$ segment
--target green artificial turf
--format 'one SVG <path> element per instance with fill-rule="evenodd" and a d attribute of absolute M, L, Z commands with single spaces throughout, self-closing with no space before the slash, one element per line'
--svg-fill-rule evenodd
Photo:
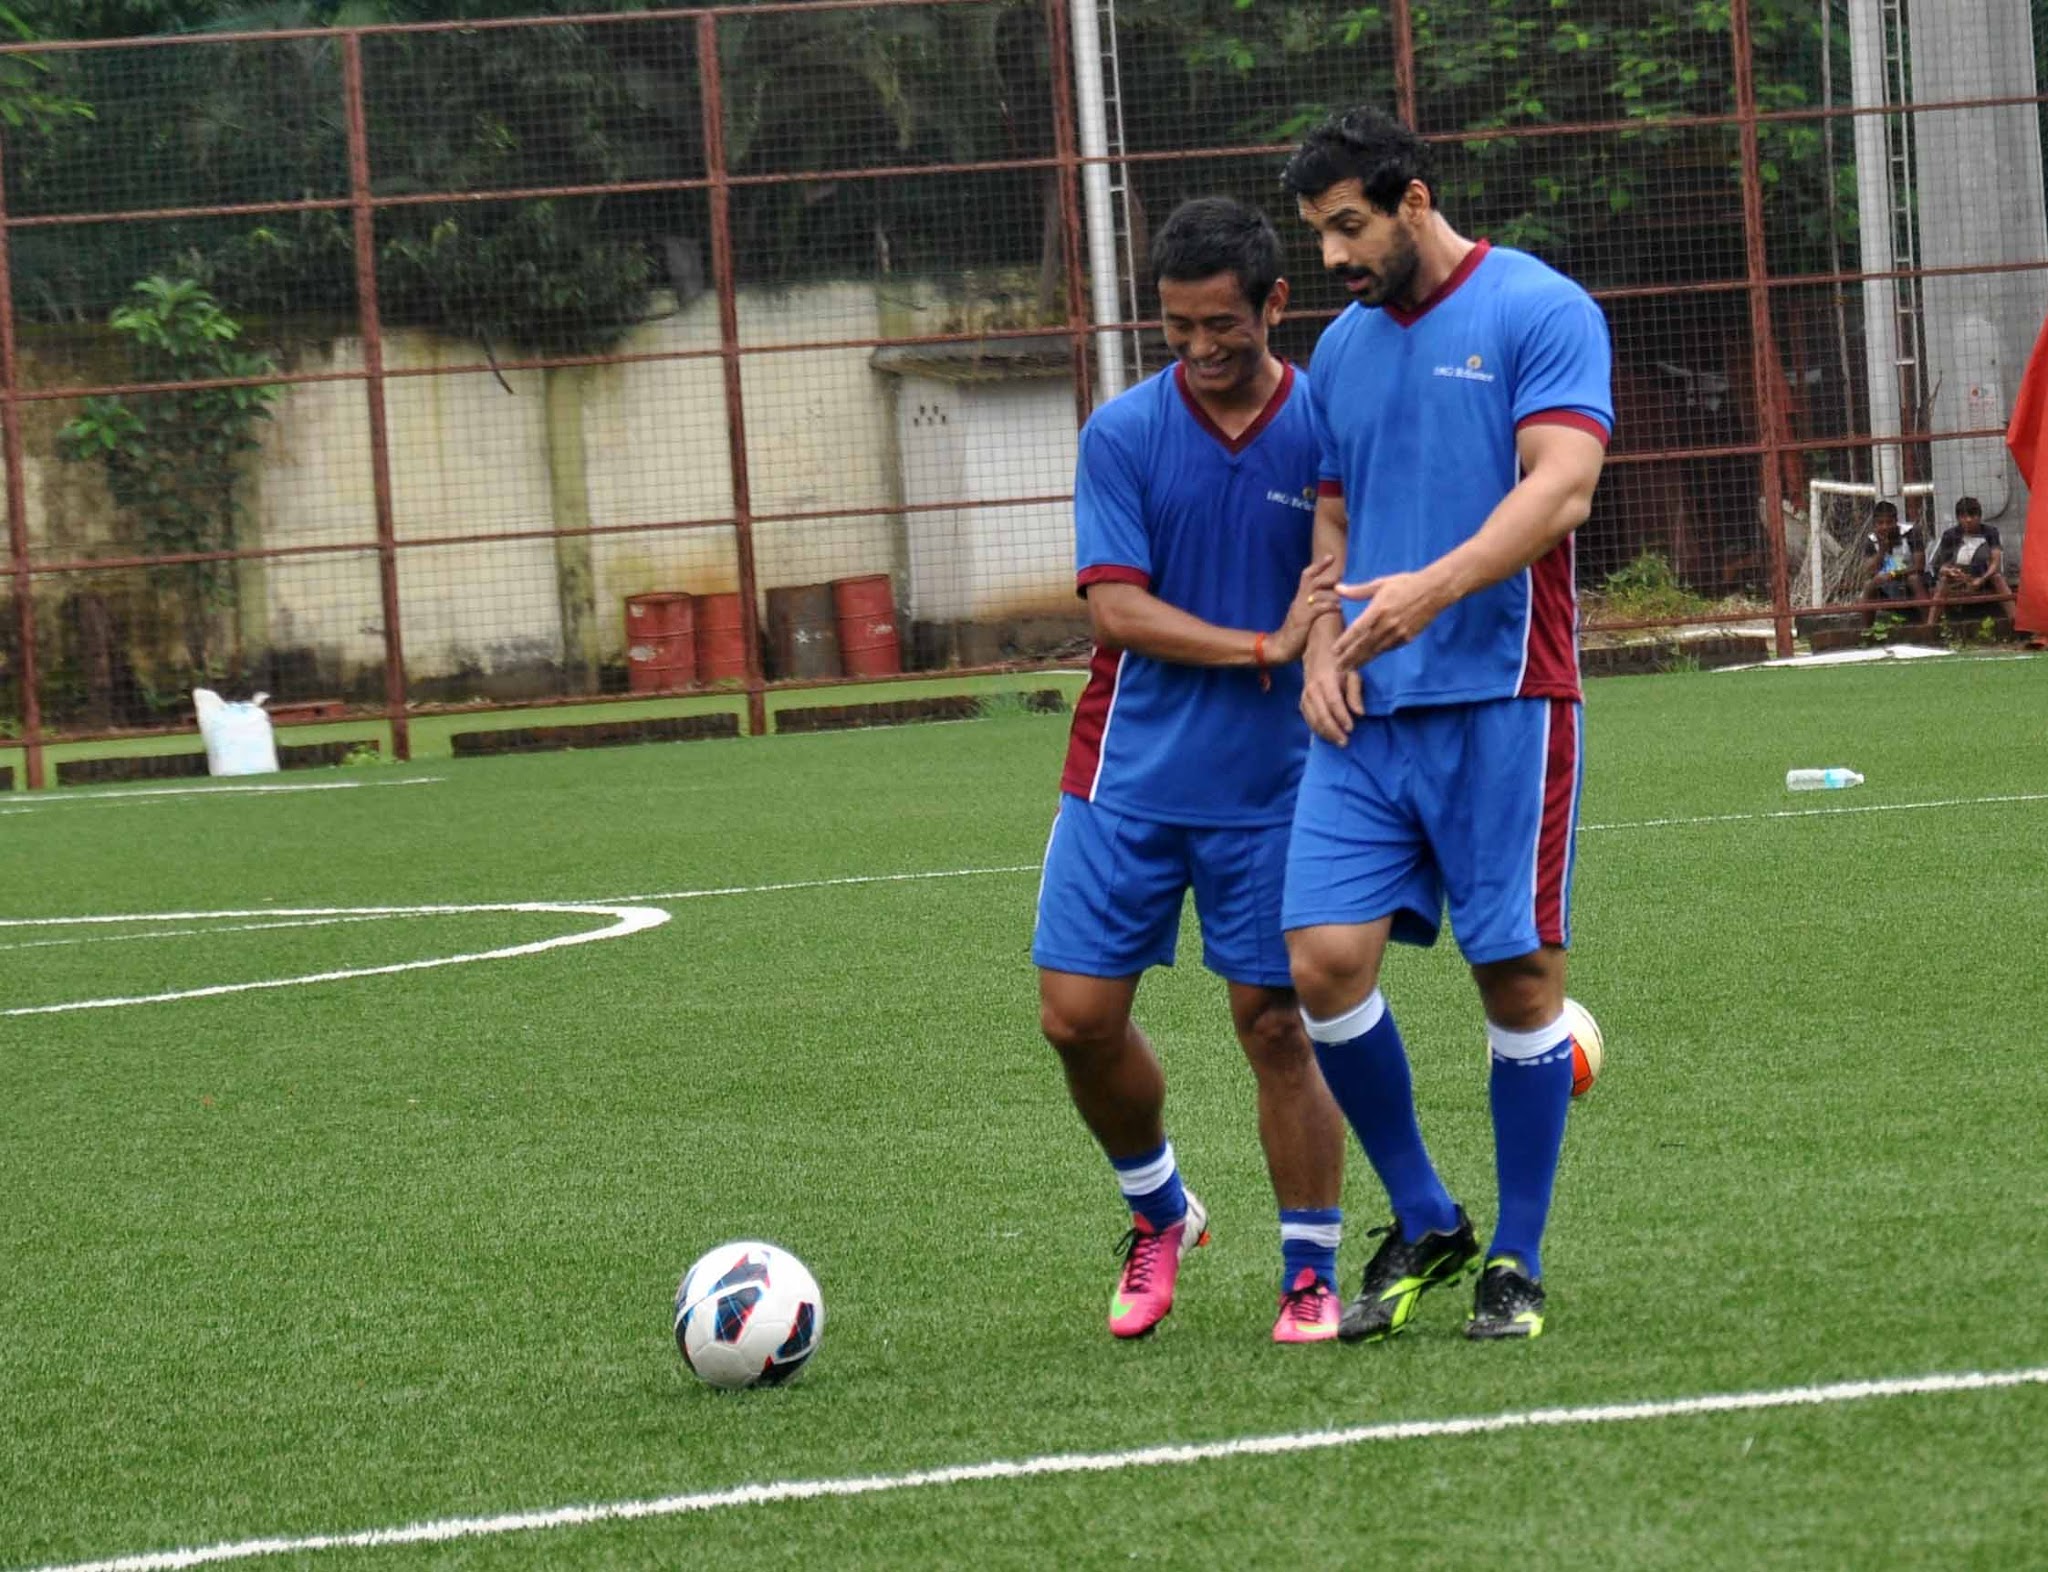
<path fill-rule="evenodd" d="M 526 727 L 561 727 L 710 714 L 734 714 L 745 729 L 745 696 L 730 691 L 605 702 L 454 714 L 425 713 L 411 717 L 409 728 L 412 760 L 423 762 L 451 758 L 454 734 Z M 1071 701 L 1084 684 L 1085 674 L 1064 669 L 975 676 L 944 676 L 769 690 L 764 701 L 770 717 L 788 709 L 893 702 L 962 694 L 1006 694 L 1044 689 L 1058 690 Z M 89 742 L 47 744 L 46 755 L 52 780 L 59 761 L 199 753 L 204 747 L 197 730 Z M 374 740 L 385 763 L 395 759 L 389 729 L 381 718 L 372 713 L 355 719 L 278 727 L 279 745 Z M 25 758 L 19 746 L 0 745 L 0 766 L 15 769 L 15 790 L 25 789 Z"/>
<path fill-rule="evenodd" d="M 1546 1257 L 1551 1329 L 1531 1346 L 1467 1346 L 1454 1293 L 1427 1300 L 1414 1334 L 1378 1348 L 1271 1346 L 1276 1228 L 1220 984 L 1191 962 L 1147 979 L 1139 1012 L 1168 1063 L 1171 1133 L 1215 1229 L 1158 1337 L 1122 1346 L 1102 1326 L 1122 1216 L 1037 1030 L 1029 928 L 1066 725 L 1055 717 L 311 773 L 342 791 L 156 797 L 17 795 L 2 815 L 9 918 L 241 911 L 117 926 L 0 928 L 2 1009 L 371 967 L 510 946 L 606 925 L 608 917 L 486 911 L 292 927 L 278 909 L 639 899 L 673 914 L 649 932 L 512 959 L 122 1008 L 0 1018 L 0 1570 L 208 1544 L 1058 1454 L 2048 1363 L 2048 1226 L 2038 1205 L 2048 1104 L 2038 1025 L 2048 1014 L 2048 661 L 1954 661 L 1914 666 L 1612 679 L 1591 688 L 1572 988 L 1605 1027 L 1607 1074 L 1575 1108 Z M 325 1567 L 1382 1565 L 1652 1567 L 2024 1566 L 2048 1532 L 2048 1386 L 1368 1444 L 1343 1449 L 946 1487 L 231 1564 Z M 728 1237 L 771 1237 L 812 1265 L 829 1306 L 823 1351 L 793 1388 L 732 1396 L 693 1384 L 669 1341 L 669 1294 L 692 1257 Z M 1449 947 L 1392 955 L 1384 982 L 1413 1050 L 1423 1122 L 1446 1178 L 1485 1224 L 1493 1201 L 1481 1034 L 1470 983 Z M 1384 1203 L 1354 1147 L 1342 1268 L 1349 1287 Z M 1833 763 L 1866 773 L 1855 792 L 1787 796 L 1784 769 Z M 914 871 L 957 877 L 820 884 Z"/>

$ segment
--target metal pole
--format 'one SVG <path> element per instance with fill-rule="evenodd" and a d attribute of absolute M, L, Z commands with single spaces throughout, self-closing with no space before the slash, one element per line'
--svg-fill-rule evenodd
<path fill-rule="evenodd" d="M 1081 304 L 1085 278 L 1081 260 L 1079 208 L 1075 190 L 1078 159 L 1074 137 L 1074 113 L 1070 77 L 1058 67 L 1068 52 L 1067 13 L 1059 0 L 1045 0 L 1051 69 L 1049 73 L 1053 103 L 1055 151 L 1058 162 L 1057 184 L 1077 426 L 1084 425 L 1093 411 L 1093 392 L 1087 352 L 1088 324 Z"/>
<path fill-rule="evenodd" d="M 1121 323 L 1116 239 L 1111 200 L 1105 91 L 1097 0 L 1070 0 L 1072 58 L 1077 101 L 1080 148 L 1085 199 L 1089 281 L 1101 397 L 1107 399 L 1122 391 L 1126 384 L 1124 346 L 1121 334 L 1107 330 Z"/>
<path fill-rule="evenodd" d="M 411 759 L 396 549 L 396 538 L 375 243 L 375 226 L 364 102 L 360 33 L 345 32 L 342 41 L 354 250 L 359 309 L 359 328 L 363 342 L 377 546 L 385 649 L 385 713 L 396 761 Z"/>
<path fill-rule="evenodd" d="M 723 130 L 722 75 L 718 52 L 717 17 L 707 12 L 696 17 L 696 44 L 700 81 L 710 223 L 711 265 L 718 302 L 742 635 L 745 645 L 748 728 L 751 735 L 763 735 L 767 727 L 756 596 L 757 586 L 736 305 L 736 290 L 730 228 L 730 195 Z"/>
<path fill-rule="evenodd" d="M 1412 129 L 1418 129 L 1414 42 L 1410 0 L 1392 0 L 1391 19 L 1394 33 L 1393 48 L 1396 89 L 1396 108 L 1399 119 Z"/>
<path fill-rule="evenodd" d="M 1822 121 L 1827 191 L 1826 210 L 1830 273 L 1842 273 L 1834 117 Z M 1830 287 L 1844 397 L 1844 411 L 1853 429 L 1853 376 L 1847 320 L 1845 291 L 1839 281 Z M 1823 7 L 1821 64 L 1822 108 L 1835 108 L 1832 65 L 1834 0 L 1826 0 Z M 1858 464 L 1853 452 L 1848 459 L 1850 481 L 1857 480 Z M 1809 551 L 1818 557 L 1811 533 L 1818 519 L 1809 518 Z"/>
<path fill-rule="evenodd" d="M 1897 309 L 1898 284 L 1890 278 L 1869 278 L 1863 283 L 1865 360 L 1868 397 L 1868 432 L 1875 437 L 1897 437 L 1901 432 L 1899 317 Z M 1888 166 L 1886 116 L 1865 113 L 1854 118 L 1860 265 L 1865 274 L 1884 274 L 1894 271 L 1891 173 Z M 1890 103 L 1884 69 L 1884 21 L 1879 0 L 1847 0 L 1851 56 L 1851 98 L 1853 107 L 1866 110 Z M 1903 478 L 1902 450 L 1895 442 L 1872 449 L 1873 480 L 1880 498 L 1896 497 Z"/>
<path fill-rule="evenodd" d="M 5 201 L 5 139 L 0 137 L 0 441 L 4 441 L 6 511 L 18 657 L 17 680 L 20 688 L 26 787 L 40 790 L 45 784 L 37 650 L 37 628 L 32 588 L 25 480 L 25 447 L 17 398 L 19 375 L 11 269 L 10 236 Z"/>
<path fill-rule="evenodd" d="M 1765 532 L 1769 556 L 1777 654 L 1781 659 L 1793 653 L 1793 630 L 1784 533 L 1782 447 L 1786 439 L 1781 403 L 1782 393 L 1771 313 L 1762 201 L 1762 179 L 1750 25 L 1750 0 L 1732 0 L 1730 14 L 1736 108 L 1740 119 L 1743 218 L 1752 343 L 1751 368 L 1763 452 L 1760 459 Z"/>

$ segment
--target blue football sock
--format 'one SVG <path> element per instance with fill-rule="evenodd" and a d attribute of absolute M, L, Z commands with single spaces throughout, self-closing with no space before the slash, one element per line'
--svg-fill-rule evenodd
<path fill-rule="evenodd" d="M 1572 1041 L 1562 1019 L 1536 1032 L 1510 1032 L 1489 1024 L 1491 1054 L 1490 1101 L 1495 1134 L 1499 1221 L 1486 1257 L 1516 1257 L 1525 1276 L 1541 1279 L 1540 1248 L 1562 1146 L 1573 1081 Z"/>
<path fill-rule="evenodd" d="M 1409 1064 L 1399 1030 L 1378 989 L 1351 1011 L 1325 1022 L 1303 1015 L 1325 1081 L 1383 1183 L 1405 1238 L 1413 1242 L 1429 1231 L 1449 1231 L 1457 1227 L 1457 1208 L 1429 1159 L 1417 1122 Z"/>
<path fill-rule="evenodd" d="M 1340 1207 L 1322 1208 L 1282 1208 L 1279 1213 L 1283 1262 L 1281 1285 L 1283 1292 L 1292 1289 L 1301 1271 L 1306 1267 L 1333 1289 L 1336 1285 L 1336 1258 L 1341 1236 L 1342 1214 Z"/>
<path fill-rule="evenodd" d="M 1133 1213 L 1143 1217 L 1157 1230 L 1162 1230 L 1182 1220 L 1187 1211 L 1186 1198 L 1170 1139 L 1153 1151 L 1128 1158 L 1112 1158 L 1111 1162 L 1126 1201 Z"/>

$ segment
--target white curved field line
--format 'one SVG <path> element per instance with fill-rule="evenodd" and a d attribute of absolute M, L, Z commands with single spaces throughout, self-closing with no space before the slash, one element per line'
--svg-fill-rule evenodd
<path fill-rule="evenodd" d="M 132 934 L 107 934 L 61 939 L 30 941 L 0 945 L 0 953 L 60 947 L 134 942 L 185 937 L 210 937 L 219 934 L 337 926 L 391 921 L 391 916 L 337 916 L 274 922 L 233 924 L 209 928 L 164 929 Z"/>
<path fill-rule="evenodd" d="M 562 914 L 613 918 L 608 926 L 482 951 L 374 966 L 337 969 L 317 973 L 138 995 L 102 998 L 0 1010 L 0 1017 L 30 1016 L 113 1008 L 275 989 L 514 958 L 625 936 L 668 923 L 672 914 L 658 908 L 638 904 L 541 902 L 338 908 L 282 908 L 0 920 L 0 929 L 107 926 L 128 923 L 194 922 L 289 918 L 374 919 L 410 916 L 457 916 L 493 913 Z"/>
<path fill-rule="evenodd" d="M 559 1507 L 482 1517 L 451 1518 L 345 1533 L 251 1539 L 34 1568 L 32 1572 L 171 1572 L 204 1565 L 349 1548 L 362 1549 L 464 1540 L 824 1498 L 848 1498 L 954 1485 L 1196 1464 L 1215 1460 L 1324 1451 L 1363 1445 L 1833 1405 L 1882 1399 L 2048 1385 L 2048 1366 L 1988 1373 L 1959 1372 L 1604 1405 L 1515 1411 L 1472 1417 L 1410 1421 L 1096 1453 L 1053 1454 L 1017 1460 L 998 1460 L 904 1473 L 770 1482 L 691 1494 Z"/>
<path fill-rule="evenodd" d="M 0 817 L 24 814 L 50 807 L 81 804 L 120 805 L 179 799 L 276 795 L 342 791 L 369 788 L 393 788 L 445 783 L 446 777 L 421 776 L 395 780 L 366 780 L 281 784 L 212 785 L 79 791 L 75 790 L 16 794 L 22 799 L 0 807 Z"/>
<path fill-rule="evenodd" d="M 669 922 L 671 913 L 654 909 L 652 903 L 800 891 L 1040 873 L 1039 863 L 832 877 L 741 886 L 703 887 L 621 897 L 582 903 L 542 902 L 483 905 L 286 909 L 34 919 L 0 919 L 0 928 L 305 917 L 341 922 L 413 915 L 451 915 L 495 911 L 555 912 L 615 916 L 613 927 L 517 946 L 450 957 L 187 990 L 0 1010 L 0 1018 L 116 1007 L 292 986 L 515 957 L 564 946 L 623 936 Z M 2048 801 L 2048 793 L 2024 793 L 1897 803 L 1864 804 L 1583 824 L 1581 832 L 1668 828 Z M 213 791 L 343 789 L 358 782 L 302 787 L 200 788 Z M 0 951 L 91 941 L 59 940 L 0 946 Z M 193 936 L 189 931 L 122 936 L 140 938 Z M 430 783 L 441 778 L 427 777 L 415 782 L 360 783 L 397 785 Z M 258 923 L 243 931 L 291 924 L 267 921 Z"/>

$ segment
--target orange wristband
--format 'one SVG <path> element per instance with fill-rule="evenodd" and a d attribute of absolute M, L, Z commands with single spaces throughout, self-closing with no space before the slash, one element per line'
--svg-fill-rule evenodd
<path fill-rule="evenodd" d="M 1253 657 L 1258 674 L 1261 691 L 1271 691 L 1271 678 L 1265 654 L 1266 633 L 1259 632 L 1254 634 L 1253 645 Z"/>

